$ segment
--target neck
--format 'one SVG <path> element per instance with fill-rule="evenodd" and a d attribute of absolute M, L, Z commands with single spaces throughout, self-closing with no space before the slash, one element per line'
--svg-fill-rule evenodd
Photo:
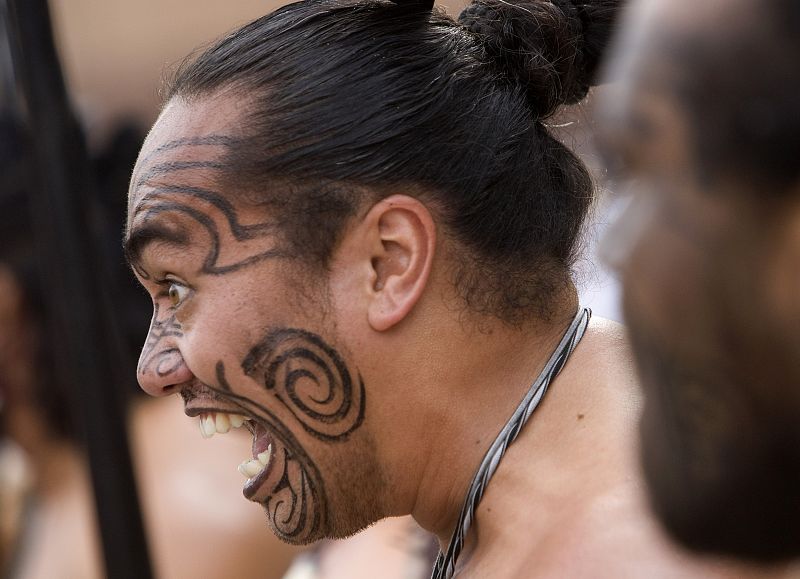
<path fill-rule="evenodd" d="M 443 548 L 449 542 L 470 483 L 486 452 L 542 370 L 574 317 L 578 308 L 575 288 L 571 288 L 548 321 L 537 321 L 518 327 L 486 320 L 469 325 L 452 312 L 428 312 L 419 319 L 429 321 L 417 329 L 417 336 L 397 336 L 397 343 L 389 345 L 397 364 L 398 374 L 382 380 L 394 397 L 385 406 L 392 414 L 380 417 L 381 424 L 394 426 L 381 428 L 381 447 L 387 449 L 385 456 L 393 497 L 388 499 L 397 515 L 411 513 L 420 525 L 437 536 Z M 409 409 L 398 416 L 397 408 Z"/>

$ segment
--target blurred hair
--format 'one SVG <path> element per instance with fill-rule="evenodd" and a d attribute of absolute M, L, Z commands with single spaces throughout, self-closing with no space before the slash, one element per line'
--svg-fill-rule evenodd
<path fill-rule="evenodd" d="M 675 46 L 670 58 L 675 62 L 683 63 L 675 77 L 670 76 L 671 90 L 676 91 L 681 106 L 688 112 L 693 143 L 693 153 L 699 177 L 708 180 L 733 178 L 753 187 L 759 195 L 783 195 L 791 192 L 800 177 L 800 108 L 798 104 L 800 83 L 800 4 L 794 0 L 767 0 L 763 2 L 750 2 L 745 9 L 736 11 L 737 20 L 713 34 L 695 35 Z"/>
<path fill-rule="evenodd" d="M 35 231 L 29 199 L 35 182 L 31 145 L 25 127 L 13 113 L 0 111 L 0 263 L 9 267 L 22 291 L 25 321 L 34 326 L 36 336 L 34 357 L 35 379 L 31 399 L 42 411 L 53 436 L 75 440 L 78 433 L 69 413 L 69 399 L 71 387 L 56 370 L 55 358 L 51 349 L 52 343 L 48 338 L 52 330 L 47 294 L 59 289 L 44 287 L 40 268 L 45 267 L 36 244 Z M 110 262 L 115 284 L 122 291 L 115 296 L 126 347 L 133 353 L 138 351 L 146 333 L 148 301 L 124 266 L 119 237 L 124 215 L 125 184 L 142 138 L 141 132 L 130 128 L 120 130 L 107 148 L 94 160 L 95 175 L 106 200 L 100 212 L 108 216 L 103 223 L 103 254 Z M 0 375 L 0 388 L 5 379 Z"/>

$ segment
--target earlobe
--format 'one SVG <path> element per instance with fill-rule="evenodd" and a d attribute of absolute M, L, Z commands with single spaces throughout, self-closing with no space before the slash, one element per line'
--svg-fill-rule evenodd
<path fill-rule="evenodd" d="M 428 282 L 436 245 L 436 227 L 430 212 L 420 201 L 406 195 L 394 195 L 379 202 L 368 212 L 367 219 L 372 225 L 375 237 L 371 259 L 373 278 L 368 314 L 368 323 L 375 331 L 386 331 L 402 321 L 413 309 L 424 292 Z"/>

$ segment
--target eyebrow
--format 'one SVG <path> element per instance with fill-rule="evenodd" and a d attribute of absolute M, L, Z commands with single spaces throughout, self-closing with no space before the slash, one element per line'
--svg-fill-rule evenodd
<path fill-rule="evenodd" d="M 134 268 L 141 265 L 142 257 L 147 247 L 154 243 L 167 244 L 176 249 L 183 249 L 189 246 L 189 236 L 185 229 L 171 226 L 156 222 L 143 225 L 132 229 L 127 236 L 124 242 L 124 254 L 129 265 Z"/>

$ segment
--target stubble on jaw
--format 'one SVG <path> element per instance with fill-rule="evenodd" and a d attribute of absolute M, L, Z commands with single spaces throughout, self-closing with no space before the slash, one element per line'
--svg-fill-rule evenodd
<path fill-rule="evenodd" d="M 273 450 L 276 462 L 266 484 L 272 485 L 269 496 L 262 501 L 273 529 L 280 538 L 288 542 L 303 544 L 326 538 L 344 538 L 383 518 L 382 499 L 385 489 L 377 462 L 377 450 L 367 430 L 362 428 L 366 410 L 366 388 L 359 374 L 336 349 L 319 335 L 297 328 L 273 328 L 242 360 L 242 371 L 265 392 L 257 402 L 252 395 L 244 398 L 228 380 L 228 373 L 222 361 L 217 363 L 218 395 L 239 405 L 245 413 L 265 425 L 276 444 Z"/>
<path fill-rule="evenodd" d="M 721 212 L 714 221 L 704 220 L 703 237 L 696 239 L 694 259 L 681 258 L 682 267 L 671 272 L 681 286 L 672 292 L 653 293 L 633 279 L 638 272 L 627 273 L 625 308 L 630 334 L 647 395 L 642 424 L 643 460 L 653 505 L 668 529 L 689 548 L 707 552 L 736 553 L 761 560 L 776 560 L 792 552 L 800 531 L 799 514 L 784 501 L 800 483 L 800 454 L 796 451 L 800 434 L 796 419 L 800 411 L 800 397 L 796 388 L 800 375 L 794 371 L 799 347 L 795 324 L 787 324 L 787 319 L 797 320 L 797 312 L 782 311 L 771 296 L 774 271 L 782 269 L 771 262 L 775 251 L 771 235 L 763 235 L 769 219 L 755 210 L 743 213 L 738 209 L 729 215 L 739 227 L 727 226 Z M 730 210 L 736 205 L 723 197 L 718 202 Z M 777 528 L 784 529 L 781 540 L 774 539 Z M 661 296 L 661 301 L 644 298 Z"/>

